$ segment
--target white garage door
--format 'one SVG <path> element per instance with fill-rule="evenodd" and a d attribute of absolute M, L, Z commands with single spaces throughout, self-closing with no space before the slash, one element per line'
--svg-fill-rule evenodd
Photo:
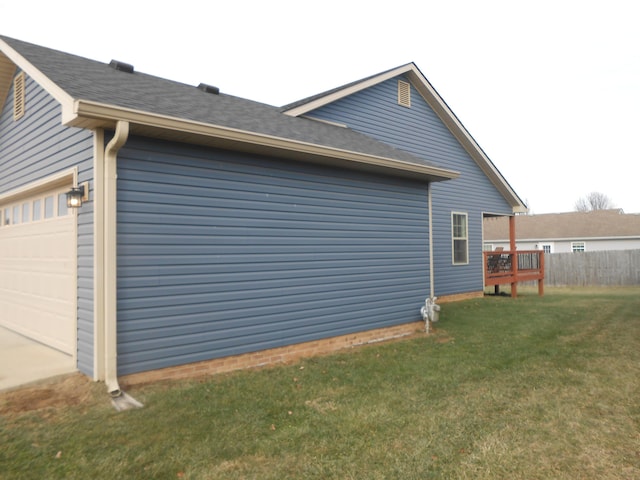
<path fill-rule="evenodd" d="M 67 210 L 64 192 L 69 188 L 58 187 L 38 194 L 4 203 L 0 207 L 0 325 L 72 355 L 75 347 L 75 288 L 76 242 L 75 215 Z"/>

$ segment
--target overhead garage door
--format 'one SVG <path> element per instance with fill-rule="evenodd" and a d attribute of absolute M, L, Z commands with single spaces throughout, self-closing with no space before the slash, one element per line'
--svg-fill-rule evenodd
<path fill-rule="evenodd" d="M 67 210 L 64 192 L 67 188 L 58 188 L 5 203 L 0 205 L 0 325 L 67 353 L 72 354 L 75 346 L 75 259 L 76 251 L 75 216 Z"/>

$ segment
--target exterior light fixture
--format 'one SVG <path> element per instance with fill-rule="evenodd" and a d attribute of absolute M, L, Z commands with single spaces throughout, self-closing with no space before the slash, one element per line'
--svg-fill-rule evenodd
<path fill-rule="evenodd" d="M 72 188 L 66 192 L 67 206 L 69 208 L 78 208 L 82 206 L 83 201 L 88 201 L 89 188 L 88 187 L 88 182 L 84 182 L 84 183 Z"/>

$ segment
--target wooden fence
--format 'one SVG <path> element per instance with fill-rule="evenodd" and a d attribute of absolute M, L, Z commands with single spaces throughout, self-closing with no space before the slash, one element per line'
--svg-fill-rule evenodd
<path fill-rule="evenodd" d="M 590 252 L 545 254 L 545 285 L 550 286 L 606 286 L 629 285 L 640 285 L 640 250 L 621 250 L 617 251 L 602 251 Z"/>

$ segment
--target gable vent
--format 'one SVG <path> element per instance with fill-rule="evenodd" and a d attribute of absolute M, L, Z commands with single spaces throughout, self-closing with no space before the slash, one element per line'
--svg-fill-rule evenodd
<path fill-rule="evenodd" d="M 134 73 L 134 67 L 133 65 L 122 62 L 115 60 L 111 60 L 110 64 L 109 65 L 116 70 L 128 73 Z"/>
<path fill-rule="evenodd" d="M 14 78 L 14 111 L 13 113 L 14 121 L 16 121 L 23 117 L 25 113 L 25 77 L 23 71 Z"/>
<path fill-rule="evenodd" d="M 218 87 L 212 86 L 204 83 L 200 83 L 197 88 L 207 93 L 215 94 L 219 94 L 220 91 Z"/>
<path fill-rule="evenodd" d="M 398 104 L 405 107 L 411 107 L 411 93 L 410 84 L 407 82 L 399 80 L 398 83 Z"/>

